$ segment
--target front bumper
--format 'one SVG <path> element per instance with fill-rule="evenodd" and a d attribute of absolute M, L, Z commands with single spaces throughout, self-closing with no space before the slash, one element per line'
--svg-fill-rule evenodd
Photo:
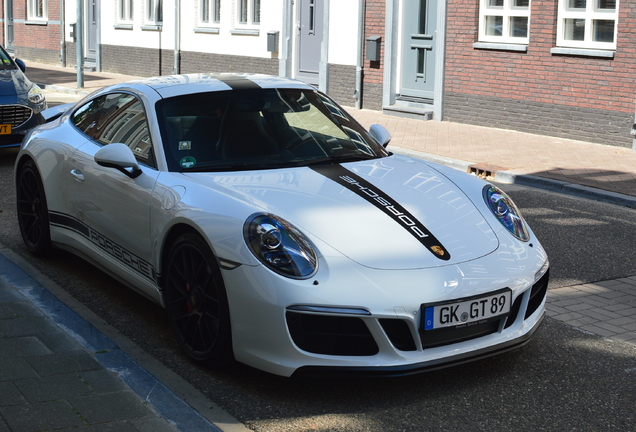
<path fill-rule="evenodd" d="M 505 268 L 495 256 L 462 265 L 434 269 L 403 271 L 379 271 L 358 266 L 345 259 L 341 261 L 330 259 L 330 268 L 321 262 L 321 274 L 307 281 L 291 280 L 272 275 L 266 268 L 244 266 L 224 271 L 230 309 L 235 357 L 238 361 L 278 375 L 352 374 L 393 376 L 412 374 L 454 365 L 493 355 L 523 346 L 537 329 L 545 313 L 545 302 L 549 272 L 534 277 L 546 260 L 542 248 L 534 257 L 526 256 L 529 265 Z M 419 307 L 422 303 L 453 299 L 494 291 L 505 286 L 512 290 L 512 308 L 510 314 L 485 326 L 475 326 L 474 330 L 449 333 L 448 342 L 436 340 L 434 346 L 428 344 L 422 331 Z"/>
<path fill-rule="evenodd" d="M 0 107 L 0 125 L 11 124 L 12 126 L 12 130 L 10 134 L 6 134 L 0 133 L 0 148 L 15 147 L 20 146 L 24 138 L 29 131 L 35 127 L 45 122 L 45 120 L 41 113 L 35 113 L 31 108 L 19 105 L 4 105 Z M 11 112 L 16 110 L 31 111 L 31 114 L 25 119 Z M 14 110 L 9 109 L 15 106 Z"/>

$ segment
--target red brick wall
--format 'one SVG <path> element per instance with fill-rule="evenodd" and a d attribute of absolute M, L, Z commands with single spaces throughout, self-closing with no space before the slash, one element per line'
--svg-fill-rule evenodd
<path fill-rule="evenodd" d="M 382 88 L 385 58 L 384 59 L 385 47 L 385 26 L 386 0 L 366 0 L 365 19 L 365 26 L 364 33 L 365 45 L 364 49 L 365 53 L 363 67 L 363 107 L 374 109 L 381 109 L 382 105 Z M 366 57 L 366 38 L 370 36 L 381 36 L 381 48 L 380 61 L 370 62 Z"/>
<path fill-rule="evenodd" d="M 60 29 L 58 24 L 37 25 L 21 23 L 14 23 L 14 44 L 18 47 L 24 47 L 51 50 L 60 50 Z M 26 0 L 14 0 L 14 20 L 27 19 Z M 60 22 L 60 1 L 53 0 L 48 2 L 48 20 Z"/>
<path fill-rule="evenodd" d="M 580 108 L 593 108 L 624 113 L 634 113 L 634 99 L 636 79 L 636 0 L 621 0 L 619 8 L 617 48 L 614 59 L 551 54 L 550 49 L 556 46 L 557 0 L 531 0 L 530 37 L 527 53 L 478 49 L 472 48 L 478 37 L 479 0 L 448 0 L 446 74 L 445 91 L 470 95 L 510 99 Z"/>

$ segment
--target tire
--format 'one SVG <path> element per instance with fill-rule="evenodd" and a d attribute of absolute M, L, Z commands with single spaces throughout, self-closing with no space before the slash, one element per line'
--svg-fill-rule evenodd
<path fill-rule="evenodd" d="M 226 294 L 220 271 L 215 258 L 205 241 L 196 234 L 187 233 L 180 236 L 170 250 L 166 266 L 164 289 L 164 297 L 167 313 L 171 326 L 176 334 L 179 345 L 192 360 L 211 366 L 220 366 L 228 363 L 233 359 L 229 310 Z"/>
<path fill-rule="evenodd" d="M 17 212 L 20 231 L 24 242 L 28 250 L 33 253 L 39 255 L 46 255 L 52 248 L 50 233 L 49 218 L 47 202 L 43 185 L 40 175 L 33 161 L 29 159 L 21 168 L 17 180 L 16 188 L 17 202 Z"/>

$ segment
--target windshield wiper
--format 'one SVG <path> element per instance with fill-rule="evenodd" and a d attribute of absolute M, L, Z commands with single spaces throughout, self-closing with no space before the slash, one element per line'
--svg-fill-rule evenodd
<path fill-rule="evenodd" d="M 276 163 L 240 163 L 218 164 L 210 164 L 197 166 L 189 168 L 183 168 L 180 172 L 211 172 L 234 171 L 240 171 L 258 169 L 256 170 L 269 169 L 273 169 L 290 166 L 289 162 L 278 162 Z"/>

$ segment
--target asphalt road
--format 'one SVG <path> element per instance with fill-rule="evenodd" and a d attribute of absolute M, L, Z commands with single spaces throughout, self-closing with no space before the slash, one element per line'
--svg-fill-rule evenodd
<path fill-rule="evenodd" d="M 636 349 L 628 345 L 604 339 L 547 318 L 532 342 L 521 350 L 462 366 L 416 376 L 393 379 L 289 379 L 274 376 L 237 364 L 218 370 L 208 370 L 192 364 L 180 353 L 167 324 L 163 310 L 128 289 L 84 261 L 62 251 L 46 259 L 33 258 L 22 245 L 15 215 L 15 196 L 12 176 L 16 150 L 0 150 L 0 242 L 17 253 L 141 348 L 170 368 L 254 431 L 420 431 L 424 430 L 491 431 L 636 431 Z M 536 189 L 503 185 L 511 194 L 548 251 L 552 266 L 552 288 L 621 277 L 636 274 L 636 249 L 633 245 L 636 217 L 634 210 L 546 192 Z"/>

